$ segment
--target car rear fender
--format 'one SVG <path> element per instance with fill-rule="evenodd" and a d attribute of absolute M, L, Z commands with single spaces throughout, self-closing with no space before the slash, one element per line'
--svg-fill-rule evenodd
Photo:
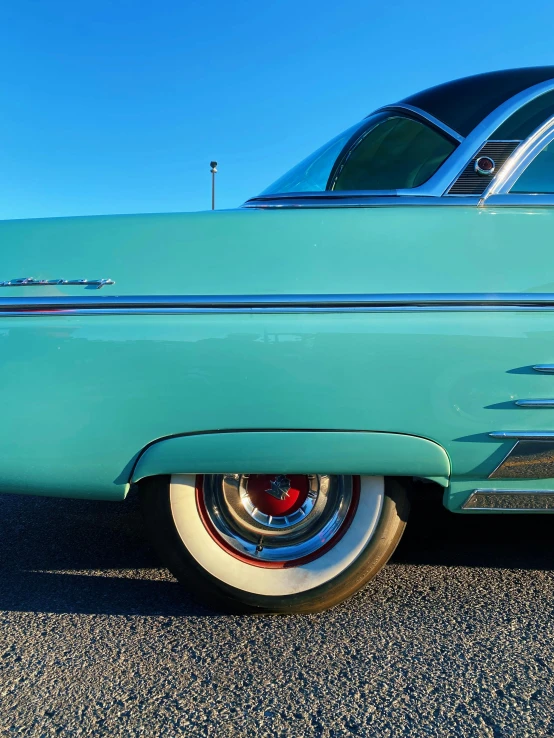
<path fill-rule="evenodd" d="M 233 430 L 201 432 L 170 437 L 153 442 L 142 451 L 133 470 L 131 481 L 137 482 L 146 477 L 165 474 L 190 473 L 321 473 L 397 476 L 417 476 L 435 481 L 446 487 L 450 476 L 450 460 L 445 450 L 435 442 L 424 438 L 396 433 L 361 431 L 265 430 Z"/>

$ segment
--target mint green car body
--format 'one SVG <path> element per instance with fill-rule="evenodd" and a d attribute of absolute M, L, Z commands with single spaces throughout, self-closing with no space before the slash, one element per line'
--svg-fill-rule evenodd
<path fill-rule="evenodd" d="M 3 491 L 121 500 L 134 480 L 156 473 L 227 470 L 234 453 L 239 467 L 262 473 L 274 470 L 278 457 L 287 472 L 321 469 L 370 474 L 392 473 L 437 478 L 446 488 L 446 504 L 454 511 L 502 460 L 507 446 L 487 434 L 500 428 L 535 429 L 539 412 L 506 405 L 512 399 L 547 395 L 554 378 L 531 371 L 532 364 L 554 362 L 554 316 L 549 312 L 407 312 L 292 314 L 117 315 L 0 317 L 0 381 L 4 421 L 0 430 L 0 477 Z M 545 267 L 550 263 L 554 228 L 554 212 L 544 208 L 523 210 L 433 207 L 221 212 L 201 214 L 86 218 L 4 222 L 0 226 L 4 270 L 10 274 L 109 274 L 119 295 L 148 294 L 367 293 L 452 292 L 554 292 Z M 292 465 L 290 433 L 264 433 L 284 429 L 304 431 Z M 40 292 L 55 295 L 83 294 L 74 287 L 51 287 Z M 22 287 L 17 296 L 36 297 L 36 287 Z M 334 442 L 321 447 L 328 430 Z"/>
<path fill-rule="evenodd" d="M 72 218 L 0 222 L 2 280 L 30 274 L 36 279 L 88 277 L 114 280 L 97 291 L 78 285 L 3 286 L 0 298 L 0 393 L 3 421 L 0 427 L 0 485 L 3 492 L 122 500 L 133 483 L 158 474 L 241 472 L 329 473 L 420 477 L 442 485 L 446 507 L 459 512 L 475 489 L 549 490 L 554 483 L 549 477 L 489 480 L 514 444 L 490 434 L 507 431 L 554 433 L 554 410 L 517 406 L 517 400 L 554 397 L 554 375 L 533 370 L 533 366 L 554 364 L 554 203 L 540 193 L 517 199 L 494 187 L 508 175 L 493 178 L 485 196 L 461 198 L 427 190 L 379 194 L 363 193 L 349 202 L 323 192 L 320 201 L 257 200 L 238 210 L 209 213 Z M 240 302 L 241 296 L 432 295 L 457 295 L 451 306 L 425 307 L 416 298 L 404 309 L 235 309 L 179 311 L 102 310 L 103 302 L 141 296 L 225 296 Z M 66 298 L 90 299 L 94 310 L 36 309 L 36 297 L 53 304 Z M 467 295 L 511 295 L 498 309 L 485 298 L 469 306 Z M 516 171 L 522 155 L 509 153 L 504 173 Z M 551 297 L 530 305 L 528 295 Z M 458 146 L 469 151 L 471 133 Z M 443 176 L 441 167 L 430 183 Z"/>

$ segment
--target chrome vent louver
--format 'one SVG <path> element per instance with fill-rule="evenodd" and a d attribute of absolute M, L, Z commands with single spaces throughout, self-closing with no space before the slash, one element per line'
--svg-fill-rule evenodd
<path fill-rule="evenodd" d="M 495 164 L 494 174 L 498 173 L 507 160 L 519 145 L 521 141 L 491 141 L 486 142 L 472 159 L 458 178 L 451 186 L 447 194 L 450 195 L 482 195 L 491 181 L 493 177 L 480 174 L 475 170 L 475 164 L 478 159 L 484 157 L 492 159 Z"/>

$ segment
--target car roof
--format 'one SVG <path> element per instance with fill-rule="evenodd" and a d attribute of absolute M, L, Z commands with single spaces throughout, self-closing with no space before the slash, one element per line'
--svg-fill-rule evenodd
<path fill-rule="evenodd" d="M 406 98 L 400 102 L 425 111 L 465 137 L 490 113 L 508 99 L 530 87 L 554 78 L 554 66 L 542 66 L 496 71 L 462 78 L 429 88 Z"/>

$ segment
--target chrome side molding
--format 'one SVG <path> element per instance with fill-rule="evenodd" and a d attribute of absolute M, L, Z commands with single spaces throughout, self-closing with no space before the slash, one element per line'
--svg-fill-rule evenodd
<path fill-rule="evenodd" d="M 554 490 L 546 490 L 496 489 L 477 489 L 472 492 L 462 506 L 461 510 L 482 511 L 491 510 L 502 511 L 535 512 L 550 510 L 554 511 Z"/>
<path fill-rule="evenodd" d="M 534 365 L 532 368 L 534 371 L 542 373 L 554 373 L 554 364 L 540 364 L 538 365 Z"/>
<path fill-rule="evenodd" d="M 497 431 L 495 432 L 490 432 L 488 435 L 492 438 L 499 440 L 521 440 L 554 441 L 554 432 L 550 431 Z"/>
<path fill-rule="evenodd" d="M 307 294 L 245 295 L 176 295 L 98 296 L 0 297 L 0 315 L 25 316 L 49 315 L 128 314 L 292 313 L 392 312 L 449 311 L 554 311 L 554 293 L 501 293 L 497 294 L 477 293 L 403 293 L 399 294 Z M 102 286 L 78 281 L 79 286 Z"/>
<path fill-rule="evenodd" d="M 521 399 L 515 401 L 515 405 L 522 408 L 554 408 L 554 399 Z"/>

